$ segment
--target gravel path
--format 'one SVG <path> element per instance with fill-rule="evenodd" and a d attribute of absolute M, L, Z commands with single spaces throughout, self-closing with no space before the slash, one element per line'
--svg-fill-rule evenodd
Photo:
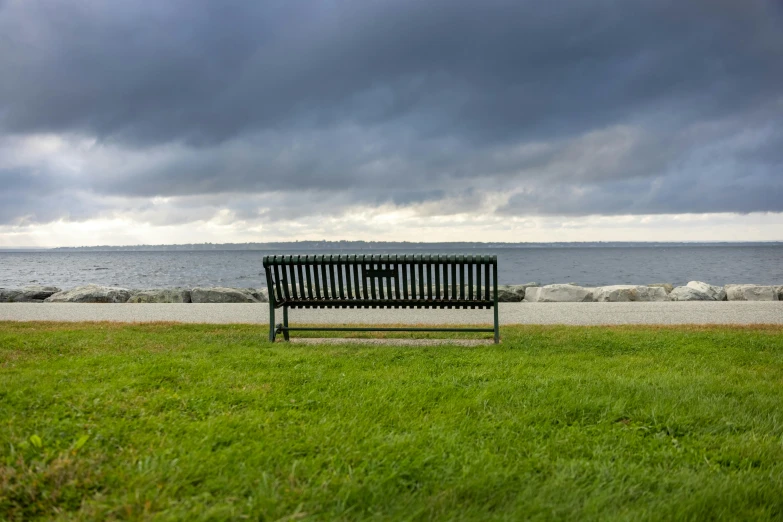
<path fill-rule="evenodd" d="M 500 308 L 501 324 L 557 324 L 580 325 L 622 324 L 783 324 L 783 302 L 666 302 L 654 303 L 642 302 L 638 303 L 501 303 Z M 98 304 L 0 303 L 0 321 L 109 321 L 132 322 L 168 321 L 192 323 L 268 323 L 268 304 Z M 324 309 L 320 310 L 292 310 L 290 314 L 291 326 L 308 323 L 313 324 L 486 324 L 492 322 L 492 312 L 487 310 L 366 310 Z M 282 320 L 282 312 L 278 309 L 277 322 Z"/>

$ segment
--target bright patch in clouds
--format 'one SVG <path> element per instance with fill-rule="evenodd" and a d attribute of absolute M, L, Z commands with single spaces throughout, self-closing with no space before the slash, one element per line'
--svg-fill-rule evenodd
<path fill-rule="evenodd" d="M 730 214 L 634 215 L 609 217 L 593 216 L 574 218 L 542 217 L 520 217 L 502 218 L 467 216 L 432 217 L 402 216 L 400 212 L 378 213 L 369 211 L 349 214 L 340 218 L 327 218 L 308 220 L 291 220 L 267 223 L 227 219 L 225 214 L 218 214 L 214 219 L 176 225 L 153 225 L 122 218 L 90 220 L 79 222 L 58 221 L 42 225 L 0 226 L 0 246 L 60 246 L 213 243 L 238 243 L 263 241 L 318 240 L 336 238 L 348 240 L 410 241 L 564 242 L 573 241 L 691 241 L 696 237 L 703 241 L 726 241 L 732 238 L 742 241 L 762 241 L 778 238 L 783 225 L 783 215 L 777 213 Z"/>

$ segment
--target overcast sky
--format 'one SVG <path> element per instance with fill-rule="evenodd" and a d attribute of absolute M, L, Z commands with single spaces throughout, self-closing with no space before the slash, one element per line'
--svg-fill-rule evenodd
<path fill-rule="evenodd" d="M 554 0 L 549 2 L 512 0 L 205 1 L 0 0 L 0 246 L 215 242 L 327 239 L 546 241 L 621 240 L 783 240 L 783 3 L 778 0 Z"/>

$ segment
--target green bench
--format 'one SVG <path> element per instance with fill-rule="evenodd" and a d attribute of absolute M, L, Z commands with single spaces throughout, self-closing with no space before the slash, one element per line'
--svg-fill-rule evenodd
<path fill-rule="evenodd" d="M 318 330 L 329 331 L 403 331 L 494 332 L 495 343 L 499 342 L 497 271 L 497 256 L 485 255 L 276 255 L 263 258 L 269 298 L 270 341 L 274 341 L 277 334 L 282 334 L 287 342 L 290 331 Z M 331 328 L 289 327 L 288 308 L 397 308 L 494 309 L 494 328 L 434 328 L 426 327 L 392 328 L 381 327 L 351 328 L 347 327 Z M 283 322 L 275 325 L 275 311 L 278 307 L 283 309 Z"/>

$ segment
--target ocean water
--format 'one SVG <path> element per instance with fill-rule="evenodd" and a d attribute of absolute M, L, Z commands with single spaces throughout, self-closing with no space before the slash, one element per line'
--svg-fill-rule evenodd
<path fill-rule="evenodd" d="M 783 245 L 691 246 L 576 247 L 532 248 L 528 247 L 480 248 L 449 250 L 434 244 L 429 248 L 405 251 L 400 249 L 346 250 L 319 250 L 318 253 L 445 253 L 498 254 L 499 280 L 503 285 L 535 281 L 542 284 L 571 282 L 586 286 L 617 284 L 642 284 L 668 282 L 679 286 L 695 279 L 719 285 L 731 283 L 783 284 Z M 143 288 L 211 286 L 246 287 L 265 287 L 262 259 L 266 254 L 309 253 L 304 251 L 258 250 L 212 250 L 208 251 L 62 251 L 0 252 L 0 287 L 10 288 L 33 284 L 51 285 L 66 288 L 92 283 L 138 289 Z"/>

